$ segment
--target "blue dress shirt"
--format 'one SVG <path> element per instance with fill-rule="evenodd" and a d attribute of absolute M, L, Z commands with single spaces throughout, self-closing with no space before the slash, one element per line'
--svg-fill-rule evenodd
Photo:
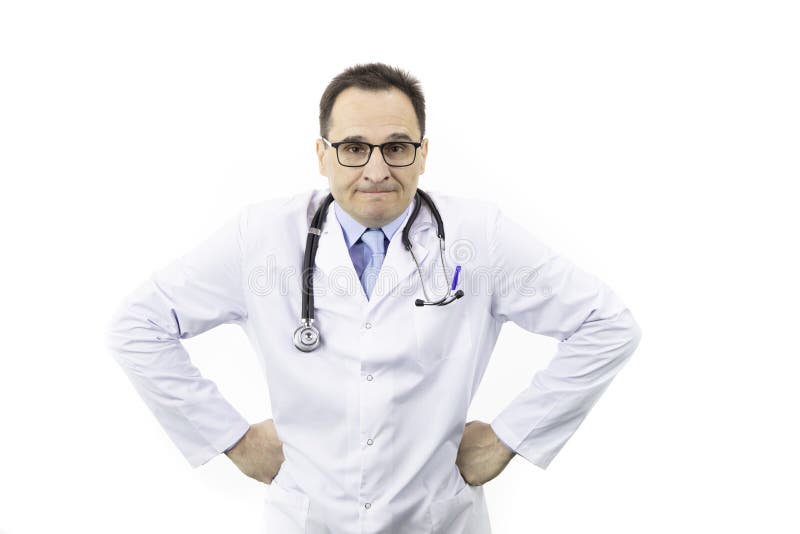
<path fill-rule="evenodd" d="M 371 252 L 367 246 L 360 239 L 361 236 L 368 227 L 365 226 L 355 220 L 335 201 L 333 203 L 335 213 L 337 220 L 342 228 L 349 253 L 358 276 L 360 278 L 364 270 L 369 263 Z M 412 201 L 403 213 L 391 222 L 381 227 L 385 235 L 384 242 L 385 245 L 384 250 L 388 250 L 388 245 L 393 236 L 397 231 L 413 208 L 415 200 Z"/>

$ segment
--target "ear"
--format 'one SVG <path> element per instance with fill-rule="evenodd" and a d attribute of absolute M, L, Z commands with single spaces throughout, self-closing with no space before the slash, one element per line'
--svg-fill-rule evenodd
<path fill-rule="evenodd" d="M 325 149 L 326 147 L 324 142 L 319 138 L 316 141 L 315 146 L 318 159 L 319 171 L 321 175 L 325 176 L 324 158 L 325 154 Z"/>
<path fill-rule="evenodd" d="M 424 173 L 426 160 L 428 149 L 428 139 L 424 138 L 421 145 L 420 150 L 420 169 L 419 173 L 420 175 Z"/>

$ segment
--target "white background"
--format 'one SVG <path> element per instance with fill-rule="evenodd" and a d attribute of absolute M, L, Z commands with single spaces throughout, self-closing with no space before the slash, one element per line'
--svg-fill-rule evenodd
<path fill-rule="evenodd" d="M 800 96 L 798 18 L 792 2 L 723 1 L 506 3 L 338 2 L 303 3 L 4 1 L 0 10 L 0 229 L 2 233 L 0 405 L 0 533 L 258 533 L 264 485 L 242 475 L 224 455 L 193 471 L 168 438 L 103 346 L 103 328 L 113 309 L 140 281 L 202 240 L 246 203 L 328 186 L 315 161 L 319 97 L 332 77 L 354 63 L 380 61 L 405 68 L 420 79 L 428 99 L 429 157 L 421 188 L 490 199 L 545 242 L 609 284 L 632 310 L 644 333 L 639 349 L 549 468 L 543 471 L 519 457 L 485 487 L 494 533 L 797 532 L 798 460 L 798 321 L 797 200 Z M 251 423 L 271 417 L 266 388 L 243 331 L 227 324 L 184 343 L 198 366 Z M 552 357 L 556 341 L 524 332 L 510 322 L 504 329 L 469 418 L 489 422 Z"/>

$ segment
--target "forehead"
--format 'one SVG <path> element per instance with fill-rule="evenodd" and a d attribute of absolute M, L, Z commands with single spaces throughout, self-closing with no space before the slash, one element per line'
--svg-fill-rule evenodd
<path fill-rule="evenodd" d="M 393 87 L 387 90 L 370 91 L 351 86 L 340 93 L 334 103 L 331 113 L 330 137 L 338 138 L 353 135 L 361 135 L 371 137 L 379 137 L 398 132 L 408 134 L 410 138 L 418 139 L 420 131 L 416 115 L 411 100 L 405 93 Z"/>

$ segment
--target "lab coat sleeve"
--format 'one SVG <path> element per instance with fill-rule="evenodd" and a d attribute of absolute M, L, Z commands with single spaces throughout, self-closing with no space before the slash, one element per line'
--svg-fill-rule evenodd
<path fill-rule="evenodd" d="M 510 449 L 544 470 L 577 429 L 614 377 L 628 360 L 639 343 L 641 332 L 630 311 L 610 288 L 596 277 L 584 271 L 543 243 L 492 205 L 488 219 L 489 247 L 493 274 L 491 315 L 501 322 L 512 321 L 527 331 L 555 338 L 559 341 L 554 355 L 547 367 L 535 373 L 529 386 L 517 395 L 490 424 L 499 439 Z"/>
<path fill-rule="evenodd" d="M 203 242 L 152 275 L 125 299 L 114 313 L 106 330 L 106 346 L 132 382 L 134 387 L 172 440 L 193 468 L 198 467 L 235 444 L 249 428 L 249 423 L 221 394 L 214 382 L 204 377 L 192 363 L 180 340 L 193 337 L 223 323 L 241 323 L 247 319 L 242 276 L 242 240 L 246 225 L 248 208 L 244 208 Z"/>

